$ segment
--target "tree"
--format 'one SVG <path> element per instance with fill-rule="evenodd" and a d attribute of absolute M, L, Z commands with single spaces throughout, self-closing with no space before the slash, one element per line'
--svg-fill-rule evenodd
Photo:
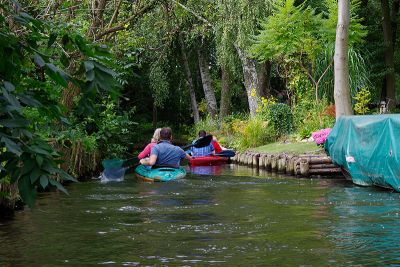
<path fill-rule="evenodd" d="M 297 6 L 294 5 L 294 0 L 288 0 L 275 5 L 275 12 L 266 20 L 261 23 L 262 29 L 255 39 L 255 43 L 252 45 L 251 49 L 253 56 L 262 61 L 273 60 L 284 70 L 282 75 L 285 80 L 292 80 L 300 70 L 306 74 L 315 87 L 315 98 L 318 102 L 318 86 L 326 71 L 324 71 L 319 78 L 314 78 L 315 72 L 315 60 L 317 55 L 321 53 L 322 47 L 320 29 L 322 22 L 321 16 L 315 14 L 315 11 L 309 7 L 305 7 L 304 4 Z M 330 67 L 330 64 L 326 68 L 326 70 Z"/>
<path fill-rule="evenodd" d="M 269 15 L 271 10 L 271 0 L 259 0 L 255 1 L 243 0 L 238 1 L 234 0 L 218 0 L 218 7 L 219 14 L 217 22 L 217 34 L 219 35 L 217 44 L 218 58 L 219 64 L 232 73 L 236 72 L 235 60 L 236 56 L 240 60 L 242 72 L 241 75 L 246 92 L 251 116 L 255 116 L 258 104 L 257 100 L 266 83 L 259 83 L 259 72 L 265 70 L 259 67 L 257 62 L 249 54 L 248 49 L 251 43 L 251 37 L 254 36 L 259 28 L 259 20 L 263 19 Z M 269 77 L 269 74 L 265 76 Z"/>
<path fill-rule="evenodd" d="M 206 101 L 207 103 L 207 109 L 208 113 L 212 116 L 216 115 L 218 111 L 217 104 L 214 91 L 211 80 L 208 61 L 202 48 L 198 48 L 197 52 L 198 56 L 199 69 L 200 71 L 202 83 Z"/>
<path fill-rule="evenodd" d="M 384 80 L 384 85 L 382 89 L 382 100 L 386 100 L 390 111 L 394 106 L 395 108 L 396 100 L 395 75 L 394 50 L 396 39 L 397 22 L 397 18 L 399 10 L 399 0 L 394 0 L 392 4 L 392 10 L 390 9 L 388 0 L 381 0 L 382 20 L 383 35 L 384 39 L 385 49 L 384 58 L 386 70 L 386 74 Z"/>
<path fill-rule="evenodd" d="M 350 0 L 338 0 L 338 21 L 337 26 L 335 47 L 334 64 L 334 94 L 336 114 L 336 118 L 345 115 L 352 115 L 353 113 L 350 96 L 349 79 L 348 56 L 348 42 L 349 34 L 350 12 Z"/>

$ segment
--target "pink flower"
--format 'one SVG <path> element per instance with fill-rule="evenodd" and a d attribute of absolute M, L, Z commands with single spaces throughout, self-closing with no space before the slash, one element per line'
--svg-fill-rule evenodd
<path fill-rule="evenodd" d="M 316 132 L 314 132 L 313 131 L 312 136 L 317 145 L 319 145 L 323 144 L 326 140 L 331 130 L 331 128 L 325 128 L 327 129 L 322 129 Z"/>

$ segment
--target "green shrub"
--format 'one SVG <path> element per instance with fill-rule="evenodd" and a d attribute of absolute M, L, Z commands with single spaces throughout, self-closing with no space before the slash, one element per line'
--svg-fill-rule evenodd
<path fill-rule="evenodd" d="M 243 150 L 247 148 L 260 146 L 275 140 L 275 130 L 271 124 L 263 120 L 259 117 L 255 117 L 248 120 L 249 121 L 244 121 L 241 127 L 238 127 L 238 131 L 236 132 L 235 136 L 237 140 L 237 149 Z"/>
<path fill-rule="evenodd" d="M 282 136 L 288 134 L 292 132 L 294 128 L 293 121 L 293 116 L 292 111 L 288 105 L 283 103 L 277 103 L 270 106 L 269 109 L 267 116 L 268 120 L 271 124 L 275 131 L 277 135 L 278 136 Z"/>
<path fill-rule="evenodd" d="M 321 129 L 327 128 L 331 128 L 335 121 L 335 117 L 330 110 L 335 107 L 331 105 L 326 101 L 322 100 L 317 103 L 313 102 L 315 101 L 306 100 L 301 101 L 293 107 L 294 121 L 294 125 L 301 139 L 308 138 L 311 136 L 311 133 Z"/>
<path fill-rule="evenodd" d="M 354 106 L 354 110 L 356 114 L 360 114 L 363 115 L 369 113 L 370 111 L 368 107 L 368 105 L 371 101 L 371 94 L 369 90 L 365 88 L 362 88 L 353 98 L 356 102 Z"/>

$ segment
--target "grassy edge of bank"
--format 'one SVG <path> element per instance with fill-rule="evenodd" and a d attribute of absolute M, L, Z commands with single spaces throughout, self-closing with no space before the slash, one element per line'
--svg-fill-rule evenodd
<path fill-rule="evenodd" d="M 317 154 L 315 155 L 325 154 L 325 151 L 321 148 L 317 146 L 314 142 L 298 142 L 284 143 L 277 142 L 273 143 L 254 148 L 247 149 L 252 152 L 265 153 L 276 154 L 281 153 L 294 154 L 298 155 L 299 154 Z"/>

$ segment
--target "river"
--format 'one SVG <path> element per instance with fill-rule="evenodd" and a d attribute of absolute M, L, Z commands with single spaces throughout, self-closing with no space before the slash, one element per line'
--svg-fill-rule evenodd
<path fill-rule="evenodd" d="M 172 182 L 151 184 L 137 182 L 129 175 L 124 181 L 103 184 L 96 180 L 68 185 L 69 196 L 58 192 L 40 193 L 34 210 L 27 209 L 16 212 L 12 219 L 0 222 L 0 266 L 391 266 L 400 265 L 400 253 L 398 246 L 400 239 L 399 206 L 400 194 L 374 188 L 358 187 L 347 181 L 331 179 L 299 179 L 256 172 L 246 167 L 227 165 L 220 169 L 213 169 L 215 175 L 188 174 L 186 178 Z"/>

